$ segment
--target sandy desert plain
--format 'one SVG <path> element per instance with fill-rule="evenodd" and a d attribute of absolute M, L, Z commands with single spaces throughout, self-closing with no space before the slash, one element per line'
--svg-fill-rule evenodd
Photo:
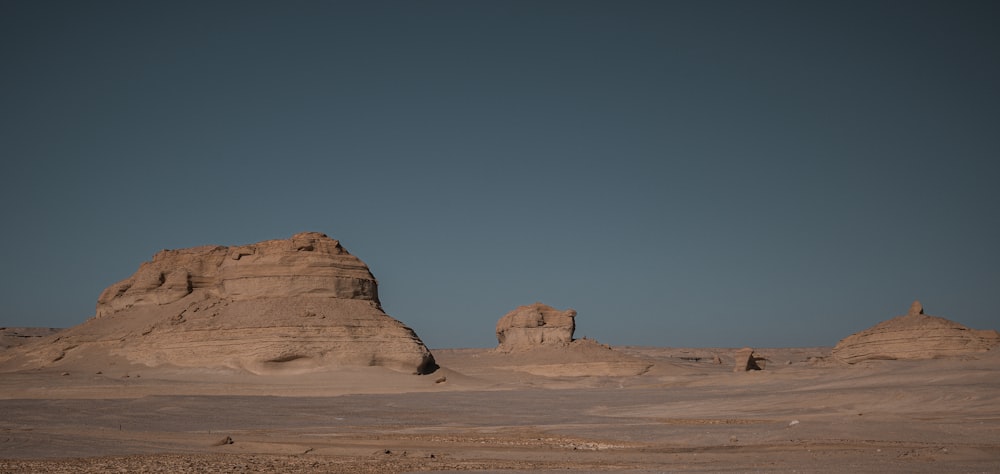
<path fill-rule="evenodd" d="M 159 252 L 130 278 L 109 287 L 99 298 L 95 316 L 61 332 L 32 328 L 0 328 L 0 472 L 301 472 L 386 473 L 468 471 L 486 472 L 1000 472 L 1000 332 L 973 330 L 943 318 L 925 315 L 919 301 L 907 313 L 845 338 L 835 347 L 745 349 L 730 348 L 611 347 L 590 339 L 573 339 L 576 313 L 537 304 L 519 307 L 497 322 L 497 348 L 429 350 L 410 328 L 382 312 L 374 278 L 365 264 L 322 233 L 301 233 L 287 239 L 235 247 L 210 246 Z"/>
<path fill-rule="evenodd" d="M 732 350 L 631 347 L 616 348 L 622 356 L 607 360 L 594 352 L 609 350 L 586 342 L 570 350 L 537 349 L 512 356 L 487 349 L 434 350 L 441 368 L 428 375 L 409 375 L 378 367 L 264 376 L 229 371 L 152 369 L 109 359 L 93 360 L 72 369 L 0 374 L 0 472 L 434 472 L 438 471 L 711 472 L 1000 472 L 1000 350 L 965 358 L 916 361 L 872 361 L 851 366 L 829 360 L 829 348 L 763 349 L 770 362 L 763 371 L 733 372 Z M 724 364 L 711 363 L 718 354 Z"/>

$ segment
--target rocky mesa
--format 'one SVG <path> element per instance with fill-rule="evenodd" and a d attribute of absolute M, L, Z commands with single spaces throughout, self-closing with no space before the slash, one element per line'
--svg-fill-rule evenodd
<path fill-rule="evenodd" d="M 28 346 L 3 367 L 10 370 L 68 364 L 84 361 L 95 354 L 105 354 L 148 366 L 167 365 L 192 368 L 225 367 L 247 370 L 256 373 L 279 373 L 312 371 L 341 366 L 382 366 L 405 372 L 430 373 L 437 367 L 429 350 L 411 329 L 383 312 L 378 298 L 377 283 L 366 264 L 343 248 L 338 241 L 320 233 L 298 233 L 290 239 L 272 240 L 241 246 L 210 246 L 160 251 L 127 279 L 110 286 L 99 296 L 95 316 L 82 324 L 66 330 L 48 340 Z"/>

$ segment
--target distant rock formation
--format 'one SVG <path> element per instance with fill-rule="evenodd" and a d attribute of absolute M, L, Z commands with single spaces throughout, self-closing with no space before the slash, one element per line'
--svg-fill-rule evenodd
<path fill-rule="evenodd" d="M 550 306 L 537 302 L 533 305 L 521 306 L 503 316 L 498 322 L 496 328 L 496 334 L 499 344 L 497 350 L 501 352 L 508 352 L 529 349 L 540 346 L 567 345 L 573 341 L 576 311 L 569 309 L 565 311 L 560 311 Z"/>
<path fill-rule="evenodd" d="M 610 346 L 588 338 L 574 339 L 576 310 L 570 309 L 561 311 L 547 305 L 537 302 L 531 305 L 521 306 L 503 316 L 496 325 L 498 348 L 483 356 L 498 358 L 506 369 L 547 377 L 635 376 L 645 374 L 654 365 L 650 360 L 623 353 Z"/>
<path fill-rule="evenodd" d="M 967 355 L 973 353 L 987 351 L 1000 344 L 1000 334 L 995 330 L 974 330 L 944 318 L 924 314 L 923 308 L 919 301 L 915 301 L 906 315 L 896 317 L 880 323 L 873 327 L 844 338 L 833 348 L 832 355 L 837 359 L 851 364 L 867 360 L 916 360 Z"/>
<path fill-rule="evenodd" d="M 134 275 L 107 288 L 99 297 L 95 317 L 78 326 L 65 330 L 51 344 L 34 345 L 26 355 L 27 367 L 66 363 L 84 358 L 88 352 L 97 351 L 149 366 L 170 365 L 182 367 L 233 367 L 257 373 L 314 371 L 338 366 L 384 366 L 406 372 L 427 373 L 437 369 L 432 354 L 410 328 L 382 312 L 378 297 L 376 280 L 362 261 L 346 251 L 337 241 L 320 233 L 308 232 L 294 235 L 291 239 L 266 241 L 237 247 L 211 246 L 161 251 L 149 262 L 143 263 Z"/>
<path fill-rule="evenodd" d="M 743 372 L 755 370 L 763 370 L 766 363 L 766 358 L 757 353 L 751 348 L 744 348 L 737 351 L 735 358 L 734 372 Z"/>
<path fill-rule="evenodd" d="M 0 327 L 0 350 L 16 347 L 26 344 L 61 331 L 61 329 L 57 328 L 23 327 Z"/>

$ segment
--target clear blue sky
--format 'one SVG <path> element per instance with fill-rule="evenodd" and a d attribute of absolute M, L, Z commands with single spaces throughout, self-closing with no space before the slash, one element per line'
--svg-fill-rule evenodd
<path fill-rule="evenodd" d="M 130 275 L 159 249 L 211 244 L 236 245 L 316 230 L 331 235 L 372 267 L 386 312 L 412 326 L 430 347 L 492 347 L 496 320 L 515 306 L 537 302 L 578 310 L 577 334 L 615 345 L 706 346 L 822 346 L 901 313 L 918 297 L 928 311 L 976 328 L 1000 328 L 1000 3 L 992 1 L 679 2 L 659 1 L 146 2 L 0 1 L 0 263 L 0 325 L 66 327 L 91 317 L 101 289 Z"/>

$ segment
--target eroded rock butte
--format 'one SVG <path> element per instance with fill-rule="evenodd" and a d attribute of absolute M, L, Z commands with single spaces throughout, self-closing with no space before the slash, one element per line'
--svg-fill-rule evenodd
<path fill-rule="evenodd" d="M 149 366 L 171 365 L 182 367 L 233 367 L 257 373 L 307 372 L 340 366 L 383 366 L 401 371 L 427 374 L 437 367 L 429 350 L 410 328 L 382 312 L 375 278 L 361 260 L 347 252 L 338 241 L 320 233 L 307 232 L 285 239 L 232 247 L 212 246 L 160 251 L 151 261 L 143 263 L 134 275 L 107 288 L 99 297 L 95 317 L 63 332 L 51 344 L 35 345 L 23 356 L 22 368 L 73 363 L 94 350 Z"/>
<path fill-rule="evenodd" d="M 503 316 L 498 322 L 496 328 L 496 334 L 499 344 L 497 349 L 502 352 L 508 352 L 529 349 L 544 345 L 565 345 L 572 342 L 575 329 L 575 321 L 576 311 L 571 309 L 560 311 L 550 306 L 537 302 L 531 305 L 521 306 Z"/>

